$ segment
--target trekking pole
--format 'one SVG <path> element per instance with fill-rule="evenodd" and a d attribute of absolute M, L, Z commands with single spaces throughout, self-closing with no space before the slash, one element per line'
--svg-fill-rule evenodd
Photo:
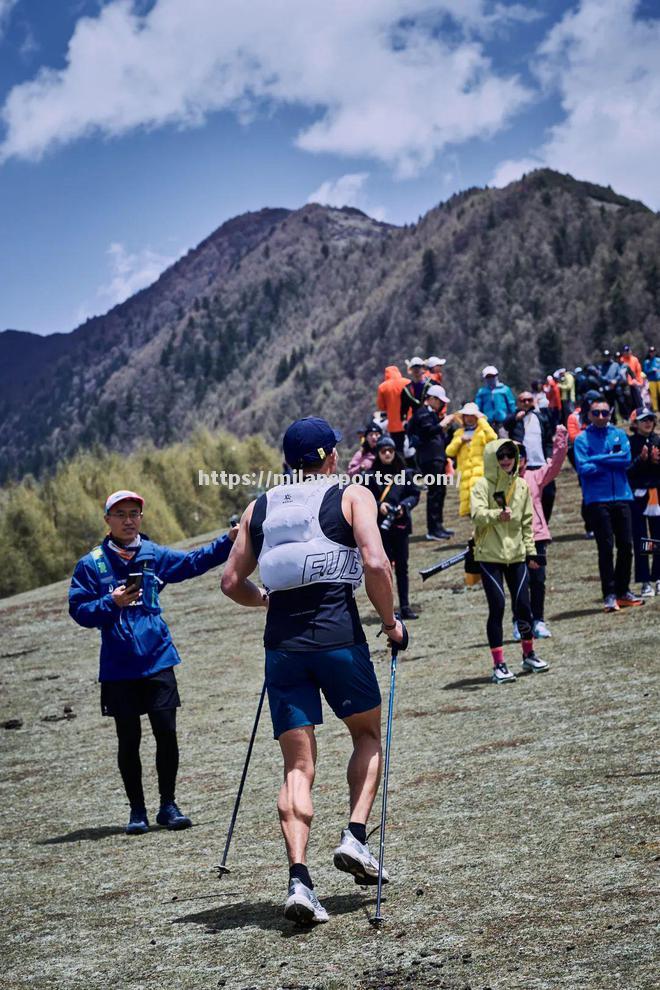
<path fill-rule="evenodd" d="M 249 764 L 266 692 L 266 682 L 264 680 L 250 740 L 240 782 L 238 791 L 235 802 L 222 858 L 221 863 L 214 868 L 218 871 L 218 879 L 231 872 L 226 865 L 227 858 L 246 778 Z"/>
<path fill-rule="evenodd" d="M 390 757 L 394 701 L 398 652 L 406 649 L 409 641 L 407 629 L 402 622 L 403 639 L 400 644 L 391 641 L 391 654 L 390 687 L 386 736 L 385 758 L 380 828 L 379 864 L 377 887 L 377 901 L 375 917 L 369 919 L 371 924 L 378 928 L 382 923 L 381 906 L 385 841 L 385 835 Z"/>

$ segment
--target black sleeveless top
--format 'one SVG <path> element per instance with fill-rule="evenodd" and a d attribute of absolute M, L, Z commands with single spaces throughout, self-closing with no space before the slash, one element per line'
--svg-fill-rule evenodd
<path fill-rule="evenodd" d="M 267 649 L 301 652 L 330 650 L 365 643 L 366 639 L 360 620 L 352 587 L 343 583 L 319 583 L 271 593 L 264 635 L 264 644 Z M 332 484 L 322 499 L 318 521 L 325 536 L 335 542 L 347 547 L 356 548 L 353 533 L 342 512 L 341 501 L 344 488 Z M 266 514 L 267 498 L 264 493 L 255 503 L 249 529 L 253 552 L 258 559 L 263 544 L 263 524 Z"/>

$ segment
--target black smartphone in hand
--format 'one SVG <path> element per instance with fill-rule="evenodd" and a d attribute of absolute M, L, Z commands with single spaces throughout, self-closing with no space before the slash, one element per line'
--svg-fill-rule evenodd
<path fill-rule="evenodd" d="M 142 589 L 142 583 L 143 575 L 142 571 L 137 571 L 133 572 L 130 572 L 126 584 L 126 591 L 134 591 Z"/>

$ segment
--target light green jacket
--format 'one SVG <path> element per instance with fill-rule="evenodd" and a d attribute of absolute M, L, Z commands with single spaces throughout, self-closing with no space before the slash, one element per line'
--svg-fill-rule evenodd
<path fill-rule="evenodd" d="M 488 443 L 484 450 L 484 475 L 475 481 L 470 494 L 470 513 L 475 526 L 474 537 L 475 545 L 474 556 L 476 561 L 506 564 L 521 562 L 528 556 L 536 553 L 532 530 L 533 514 L 532 501 L 527 483 L 518 476 L 518 458 L 512 475 L 505 473 L 497 463 L 496 453 L 500 446 L 510 441 L 496 440 Z M 499 519 L 501 509 L 493 497 L 495 492 L 504 492 L 507 506 L 513 511 L 511 520 L 503 523 Z"/>

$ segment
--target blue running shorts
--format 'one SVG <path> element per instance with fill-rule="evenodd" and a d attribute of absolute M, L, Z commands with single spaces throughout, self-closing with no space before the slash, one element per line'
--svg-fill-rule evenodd
<path fill-rule="evenodd" d="M 321 692 L 335 715 L 341 719 L 373 709 L 381 704 L 381 695 L 367 643 L 324 651 L 304 651 L 266 650 L 265 674 L 274 735 L 275 739 L 288 730 L 307 725 L 323 724 Z"/>

